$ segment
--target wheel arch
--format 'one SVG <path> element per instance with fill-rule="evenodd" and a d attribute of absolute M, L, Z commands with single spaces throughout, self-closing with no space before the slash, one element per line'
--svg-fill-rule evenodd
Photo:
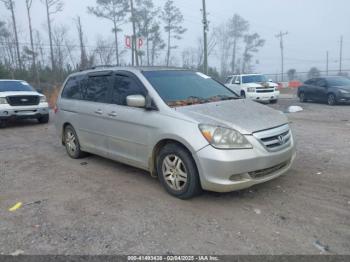
<path fill-rule="evenodd" d="M 157 177 L 157 173 L 156 166 L 157 156 L 161 149 L 168 144 L 176 144 L 180 146 L 185 150 L 191 155 L 194 162 L 198 171 L 197 161 L 196 161 L 194 156 L 193 155 L 193 151 L 191 150 L 189 145 L 186 145 L 186 143 L 182 142 L 177 139 L 171 138 L 164 138 L 157 142 L 155 146 L 153 148 L 151 157 L 149 161 L 150 171 L 150 172 L 153 177 Z"/>

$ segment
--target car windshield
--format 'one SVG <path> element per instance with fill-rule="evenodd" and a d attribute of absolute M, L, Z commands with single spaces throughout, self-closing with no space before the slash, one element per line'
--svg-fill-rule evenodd
<path fill-rule="evenodd" d="M 350 79 L 343 77 L 334 77 L 336 78 L 331 78 L 327 79 L 328 82 L 330 86 L 350 86 Z"/>
<path fill-rule="evenodd" d="M 30 86 L 27 82 L 23 81 L 0 81 L 0 92 L 17 91 L 35 91 L 33 87 Z"/>
<path fill-rule="evenodd" d="M 246 76 L 242 76 L 242 82 L 245 83 L 256 83 L 267 82 L 267 80 L 265 76 L 263 75 L 248 75 Z"/>
<path fill-rule="evenodd" d="M 239 97 L 232 91 L 227 88 L 223 85 L 209 77 L 201 73 L 189 71 L 173 70 L 168 70 L 164 71 L 149 71 L 143 72 L 144 75 L 165 102 L 172 107 L 183 106 L 195 104 L 209 103 L 210 102 L 235 99 L 239 99 Z"/>

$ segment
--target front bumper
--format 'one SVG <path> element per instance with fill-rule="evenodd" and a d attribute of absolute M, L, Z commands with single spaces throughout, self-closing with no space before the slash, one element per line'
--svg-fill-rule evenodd
<path fill-rule="evenodd" d="M 39 105 L 33 106 L 21 106 L 15 107 L 5 104 L 7 105 L 0 105 L 0 120 L 25 119 L 36 119 L 49 114 L 49 107 L 47 103 L 40 103 Z"/>
<path fill-rule="evenodd" d="M 202 189 L 218 192 L 229 192 L 248 188 L 254 185 L 268 181 L 280 176 L 289 170 L 296 156 L 295 150 L 295 146 L 293 138 L 289 147 L 277 152 L 268 152 L 257 139 L 252 136 L 246 136 L 253 146 L 253 149 L 233 150 L 217 150 L 210 145 L 197 152 L 195 156 L 201 180 Z"/>
<path fill-rule="evenodd" d="M 340 102 L 350 102 L 350 94 L 346 93 L 347 94 L 342 93 L 339 93 L 337 97 L 337 101 Z"/>
<path fill-rule="evenodd" d="M 280 96 L 280 92 L 279 91 L 275 91 L 273 92 L 260 93 L 252 92 L 253 93 L 247 92 L 246 94 L 246 98 L 251 99 L 257 101 L 265 101 L 278 100 L 279 96 Z"/>

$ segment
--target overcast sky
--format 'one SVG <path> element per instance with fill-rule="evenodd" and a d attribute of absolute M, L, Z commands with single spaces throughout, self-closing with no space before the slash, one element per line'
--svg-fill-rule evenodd
<path fill-rule="evenodd" d="M 343 68 L 350 69 L 350 0 L 206 0 L 211 30 L 237 13 L 250 22 L 251 26 L 251 32 L 257 32 L 266 40 L 266 44 L 260 51 L 254 60 L 260 62 L 255 66 L 256 72 L 273 73 L 280 72 L 280 51 L 278 39 L 274 37 L 280 30 L 290 32 L 285 38 L 285 69 L 295 68 L 299 71 L 308 70 L 311 66 L 315 66 L 322 70 L 326 68 L 326 50 L 330 52 L 330 69 L 339 69 L 339 51 L 340 35 L 344 36 Z M 112 37 L 110 21 L 99 19 L 87 13 L 87 6 L 95 5 L 95 0 L 65 0 L 64 11 L 56 16 L 54 23 L 67 25 L 71 30 L 70 34 L 76 39 L 76 31 L 73 18 L 80 14 L 89 46 L 93 45 L 97 37 Z M 181 50 L 186 47 L 196 46 L 198 37 L 202 36 L 201 11 L 202 0 L 175 0 L 176 5 L 180 8 L 183 13 L 185 21 L 184 25 L 188 30 L 179 44 L 179 48 L 175 53 L 181 62 Z M 21 33 L 20 42 L 29 42 L 29 37 L 27 31 L 26 17 L 24 0 L 16 0 L 16 13 Z M 46 19 L 44 7 L 39 0 L 33 0 L 33 26 L 41 31 L 46 32 Z M 2 20 L 9 18 L 9 12 L 0 4 L 0 15 Z M 210 59 L 210 64 L 217 66 L 218 58 L 213 55 Z M 121 36 L 130 34 L 130 27 L 126 26 Z M 166 0 L 154 0 L 156 5 L 162 6 Z"/>

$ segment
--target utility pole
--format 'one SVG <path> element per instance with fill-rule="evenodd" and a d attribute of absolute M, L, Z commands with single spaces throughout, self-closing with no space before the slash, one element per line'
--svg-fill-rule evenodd
<path fill-rule="evenodd" d="M 134 66 L 134 62 L 136 59 L 136 66 L 139 66 L 138 56 L 137 52 L 136 35 L 136 29 L 134 15 L 134 11 L 133 0 L 130 0 L 131 13 L 132 27 L 133 31 L 132 40 L 132 66 Z"/>
<path fill-rule="evenodd" d="M 275 37 L 280 39 L 281 56 L 281 80 L 283 83 L 284 79 L 284 46 L 283 37 L 289 34 L 287 33 L 289 32 L 282 33 L 282 31 L 280 31 L 280 33 L 276 35 L 277 36 Z"/>
<path fill-rule="evenodd" d="M 329 53 L 327 50 L 326 55 L 326 74 L 328 77 L 329 71 Z"/>
<path fill-rule="evenodd" d="M 343 36 L 341 36 L 340 41 L 340 54 L 339 69 L 339 74 L 343 73 L 342 72 L 342 66 L 343 50 Z"/>
<path fill-rule="evenodd" d="M 209 30 L 207 18 L 206 7 L 206 0 L 202 0 L 203 6 L 203 11 L 202 9 L 203 15 L 203 30 L 204 36 L 203 40 L 204 44 L 204 57 L 203 66 L 203 70 L 205 74 L 208 74 L 208 54 L 207 37 L 207 31 Z"/>

